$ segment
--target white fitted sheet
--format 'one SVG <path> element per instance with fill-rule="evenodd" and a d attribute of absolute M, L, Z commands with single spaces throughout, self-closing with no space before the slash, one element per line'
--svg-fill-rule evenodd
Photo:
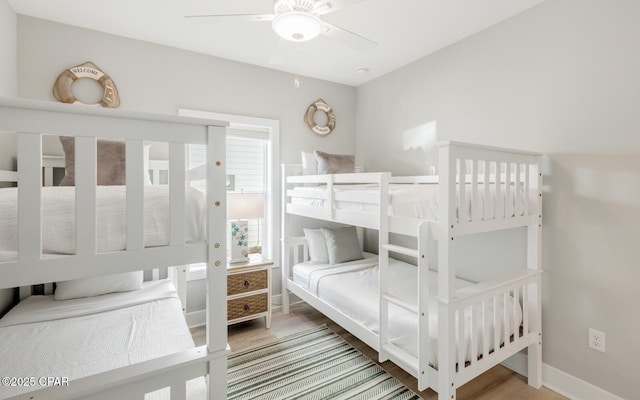
<path fill-rule="evenodd" d="M 359 324 L 374 332 L 379 334 L 378 260 L 376 255 L 366 254 L 366 259 L 337 265 L 304 263 L 293 266 L 293 280 L 297 284 L 331 305 L 340 310 Z M 395 305 L 389 305 L 390 323 L 389 336 L 391 342 L 417 357 L 418 347 L 418 319 L 417 315 Z M 389 289 L 391 293 L 412 304 L 417 304 L 418 299 L 417 282 L 417 267 L 397 260 L 389 259 Z M 437 347 L 438 329 L 437 306 L 437 272 L 429 271 L 429 288 L 430 292 L 429 311 L 430 358 L 429 363 L 437 368 Z M 497 328 L 500 344 L 504 341 L 503 319 L 499 319 L 496 327 L 493 323 L 493 305 L 487 304 L 487 317 L 490 351 L 493 350 L 494 332 Z M 471 314 L 468 310 L 465 314 L 466 323 L 464 343 L 457 343 L 457 351 L 464 351 L 466 361 L 470 361 L 471 356 L 469 323 L 471 319 Z M 484 332 L 481 328 L 482 314 L 476 314 L 474 330 L 482 344 Z M 456 279 L 456 289 L 471 285 L 472 283 L 461 279 Z M 507 320 L 509 335 L 513 334 L 513 317 L 511 312 Z M 517 317 L 519 326 L 522 320 L 522 310 L 518 307 Z M 513 298 L 509 297 L 506 305 L 513 310 Z M 502 309 L 504 302 L 500 299 L 497 306 Z M 481 354 L 480 348 L 477 355 Z"/>
<path fill-rule="evenodd" d="M 389 205 L 389 216 L 395 216 L 434 220 L 438 220 L 438 184 L 389 184 L 389 191 L 390 198 Z M 484 192 L 483 185 L 478 183 L 478 192 L 481 202 L 479 209 L 482 219 L 492 219 L 496 215 L 505 215 L 505 202 L 509 201 L 511 205 L 508 209 L 513 211 L 511 216 L 515 216 L 516 209 L 521 216 L 525 197 L 520 195 L 520 201 L 517 205 L 517 196 L 515 190 L 511 190 L 508 198 L 503 187 L 501 196 L 496 196 L 495 185 L 491 185 L 490 195 L 493 207 L 489 207 L 485 210 Z M 317 207 L 325 207 L 325 200 L 301 197 L 296 197 L 296 193 L 313 191 L 322 194 L 327 190 L 327 186 L 316 186 L 312 187 L 298 186 L 293 189 L 291 203 L 296 204 Z M 375 184 L 355 184 L 351 185 L 333 185 L 335 193 L 351 194 L 355 196 L 362 194 L 374 194 L 379 192 L 379 186 Z M 336 201 L 335 205 L 339 209 L 356 212 L 379 213 L 379 205 L 354 201 Z M 468 217 L 465 222 L 470 221 L 471 211 L 471 185 L 467 185 L 466 190 L 465 205 Z M 533 209 L 533 202 L 529 199 L 530 209 Z M 459 210 L 456 210 L 456 215 L 459 216 Z M 520 194 L 524 194 L 522 188 Z"/>
<path fill-rule="evenodd" d="M 182 307 L 171 282 L 163 281 L 146 282 L 140 290 L 72 300 L 55 301 L 52 296 L 32 296 L 19 304 L 0 320 L 0 376 L 31 377 L 67 377 L 71 380 L 167 355 L 195 347 L 182 313 Z M 188 381 L 187 389 L 190 399 L 206 399 L 206 387 L 204 378 Z M 28 388 L 0 386 L 0 399 L 41 388 L 39 386 Z M 149 394 L 146 399 L 169 399 L 168 389 Z"/>
<path fill-rule="evenodd" d="M 43 254 L 75 254 L 75 187 L 66 186 L 64 187 L 42 187 L 42 238 Z M 126 249 L 126 186 L 97 186 L 97 248 L 99 252 L 117 251 Z M 144 186 L 144 247 L 162 246 L 169 244 L 169 185 Z M 17 188 L 1 188 L 0 193 L 0 252 L 15 252 L 17 248 Z M 189 187 L 186 195 L 185 214 L 185 232 L 187 242 L 200 242 L 205 240 L 205 196 L 196 189 Z"/>

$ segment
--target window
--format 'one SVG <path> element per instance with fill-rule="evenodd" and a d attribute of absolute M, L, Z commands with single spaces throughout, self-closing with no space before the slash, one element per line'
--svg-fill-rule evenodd
<path fill-rule="evenodd" d="M 228 185 L 227 190 L 232 192 L 259 193 L 265 194 L 266 184 L 265 180 L 266 144 L 266 140 L 233 136 L 229 136 L 227 140 L 227 179 Z M 265 232 L 260 229 L 264 218 L 248 219 L 248 245 L 250 253 L 261 253 L 263 240 L 262 236 Z"/>
<path fill-rule="evenodd" d="M 229 129 L 227 140 L 227 192 L 261 193 L 266 195 L 266 166 L 268 137 L 265 132 L 258 133 L 236 129 Z M 247 220 L 249 228 L 248 237 L 248 244 L 250 253 L 262 253 L 263 236 L 265 232 L 261 228 L 264 218 L 255 218 Z M 202 145 L 190 145 L 188 154 L 189 168 L 193 168 L 203 164 L 206 158 L 206 147 Z M 205 192 L 205 181 L 192 182 L 193 186 Z"/>
<path fill-rule="evenodd" d="M 279 125 L 278 121 L 258 118 L 219 114 L 190 110 L 180 110 L 180 115 L 230 121 L 230 126 L 227 131 L 227 192 L 264 193 L 264 218 L 256 219 L 249 219 L 248 247 L 250 252 L 261 252 L 265 257 L 273 259 L 276 264 L 279 258 L 279 250 L 277 246 L 279 234 L 279 197 L 276 189 L 278 180 L 278 137 Z M 187 156 L 189 169 L 203 164 L 206 158 L 206 146 L 190 145 Z M 190 267 L 189 279 L 198 279 L 204 277 L 204 267 Z M 193 185 L 201 190 L 205 189 L 204 182 L 194 182 Z"/>

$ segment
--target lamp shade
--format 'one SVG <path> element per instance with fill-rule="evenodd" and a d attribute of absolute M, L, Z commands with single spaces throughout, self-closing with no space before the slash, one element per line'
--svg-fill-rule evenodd
<path fill-rule="evenodd" d="M 264 193 L 227 192 L 227 219 L 245 219 L 262 218 L 264 215 Z"/>

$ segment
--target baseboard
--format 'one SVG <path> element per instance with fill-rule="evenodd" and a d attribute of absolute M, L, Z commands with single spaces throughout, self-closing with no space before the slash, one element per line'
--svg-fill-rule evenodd
<path fill-rule="evenodd" d="M 543 385 L 557 393 L 574 400 L 625 400 L 592 384 L 549 365 L 544 362 L 542 367 Z M 527 355 L 519 353 L 501 363 L 506 367 L 522 375 L 527 376 Z"/>

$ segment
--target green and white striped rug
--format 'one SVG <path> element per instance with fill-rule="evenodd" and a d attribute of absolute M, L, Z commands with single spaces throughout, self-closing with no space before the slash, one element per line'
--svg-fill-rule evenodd
<path fill-rule="evenodd" d="M 324 326 L 294 335 L 264 346 L 230 355 L 228 361 L 228 399 L 360 399 L 364 400 L 377 399 L 420 399 L 417 395 L 327 327 Z"/>

